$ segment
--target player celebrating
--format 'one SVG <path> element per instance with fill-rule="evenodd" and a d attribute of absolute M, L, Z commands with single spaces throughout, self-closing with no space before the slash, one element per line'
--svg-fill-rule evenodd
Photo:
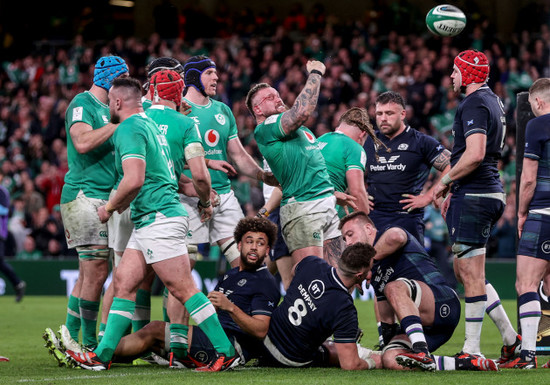
<path fill-rule="evenodd" d="M 239 173 L 272 185 L 279 185 L 271 174 L 265 173 L 243 147 L 238 136 L 236 123 L 230 107 L 211 98 L 216 95 L 218 77 L 215 63 L 206 56 L 195 56 L 188 59 L 184 66 L 185 100 L 191 107 L 191 112 L 188 116 L 195 121 L 202 137 L 207 159 L 226 161 L 230 157 L 234 162 Z M 232 267 L 238 266 L 239 254 L 232 233 L 235 224 L 243 215 L 242 210 L 231 188 L 230 180 L 225 172 L 216 170 L 210 172 L 213 187 L 219 195 L 220 199 L 219 207 L 215 207 L 211 221 L 201 223 L 197 197 L 181 197 L 189 212 L 190 218 L 189 232 L 187 240 L 189 244 L 194 245 L 207 242 L 212 243 L 216 242 Z M 185 175 L 190 177 L 190 173 L 186 171 Z"/>
<path fill-rule="evenodd" d="M 333 188 L 328 175 L 323 157 L 318 147 L 318 142 L 310 130 L 303 126 L 316 107 L 320 86 L 321 78 L 325 70 L 324 63 L 314 60 L 307 62 L 308 77 L 306 83 L 291 109 L 287 108 L 276 90 L 264 82 L 251 88 L 246 99 L 246 105 L 255 118 L 257 123 L 254 135 L 260 150 L 273 172 L 281 184 L 283 193 L 280 212 L 280 217 L 283 236 L 295 263 L 310 255 L 322 256 L 334 266 L 341 253 L 341 237 L 338 228 L 338 216 L 335 208 L 336 202 Z"/>
<path fill-rule="evenodd" d="M 100 222 L 97 216 L 97 208 L 105 203 L 115 182 L 113 146 L 111 138 L 119 122 L 109 123 L 108 91 L 115 78 L 128 75 L 128 67 L 122 58 L 115 56 L 106 56 L 99 59 L 95 65 L 93 83 L 90 90 L 77 95 L 71 102 L 66 112 L 65 125 L 67 136 L 67 150 L 69 170 L 66 175 L 61 197 L 61 212 L 68 248 L 76 248 L 79 256 L 79 277 L 69 298 L 66 321 L 60 332 L 64 343 L 74 349 L 80 348 L 69 341 L 78 340 L 79 331 L 82 326 L 82 341 L 84 345 L 92 348 L 97 345 L 96 331 L 101 292 L 108 273 L 108 262 L 109 254 L 107 225 Z"/>
<path fill-rule="evenodd" d="M 109 103 L 112 120 L 121 121 L 114 138 L 117 170 L 123 177 L 113 198 L 98 208 L 98 215 L 101 221 L 106 222 L 115 210 L 121 212 L 131 204 L 133 220 L 135 227 L 115 276 L 115 295 L 102 341 L 93 352 L 78 353 L 67 349 L 66 356 L 83 368 L 91 370 L 104 370 L 109 368 L 112 357 L 118 343 L 130 324 L 135 308 L 135 298 L 138 285 L 152 268 L 174 296 L 187 308 L 193 319 L 206 333 L 217 351 L 217 355 L 203 371 L 217 371 L 229 369 L 240 361 L 222 329 L 213 307 L 206 297 L 198 291 L 192 278 L 184 239 L 187 231 L 187 219 L 184 207 L 180 204 L 177 192 L 177 182 L 171 162 L 170 152 L 166 139 L 154 122 L 145 115 L 141 106 L 141 86 L 137 80 L 128 78 L 115 80 L 109 94 Z M 211 208 L 204 204 L 209 199 L 210 191 L 209 187 L 200 191 L 200 198 L 204 205 L 203 216 L 207 219 L 211 214 Z M 202 159 L 191 158 L 189 163 L 193 172 L 195 160 L 204 166 Z M 163 234 L 162 240 L 157 239 L 157 234 Z"/>
<path fill-rule="evenodd" d="M 482 323 L 486 309 L 501 333 L 504 345 L 499 362 L 501 363 L 513 357 L 520 341 L 507 316 L 494 289 L 485 279 L 485 265 L 486 245 L 492 228 L 504 211 L 505 197 L 497 166 L 505 138 L 505 121 L 503 104 L 485 83 L 489 73 L 489 66 L 487 58 L 483 53 L 473 50 L 467 50 L 460 53 L 454 60 L 454 68 L 451 76 L 455 92 L 465 90 L 466 97 L 462 100 L 457 110 L 453 126 L 454 142 L 451 158 L 451 169 L 440 181 L 434 191 L 434 199 L 438 200 L 450 192 L 442 206 L 442 214 L 446 218 L 455 258 L 454 267 L 457 278 L 464 284 L 465 296 L 465 340 L 462 352 L 466 355 L 479 355 Z"/>
<path fill-rule="evenodd" d="M 520 356 L 501 365 L 505 368 L 533 369 L 537 367 L 536 348 L 536 341 L 539 323 L 541 316 L 541 306 L 538 291 L 541 280 L 544 276 L 546 269 L 550 267 L 550 259 L 548 243 L 550 228 L 550 197 L 546 188 L 550 174 L 550 78 L 541 78 L 534 82 L 529 91 L 529 103 L 536 118 L 528 122 L 525 135 L 525 150 L 519 192 L 518 221 L 518 231 L 520 238 L 517 260 L 517 273 L 516 288 L 518 296 L 519 316 L 521 328 L 522 343 Z"/>
<path fill-rule="evenodd" d="M 383 229 L 390 225 L 395 226 L 401 226 L 418 239 L 419 243 L 424 244 L 424 208 L 432 202 L 433 196 L 432 190 L 424 194 L 422 192 L 432 166 L 438 171 L 446 172 L 450 169 L 449 162 L 450 152 L 433 138 L 416 130 L 405 123 L 406 108 L 404 99 L 398 92 L 388 91 L 379 95 L 376 101 L 376 122 L 378 129 L 376 135 L 383 146 L 368 137 L 365 146 L 367 156 L 367 181 L 368 191 L 374 203 L 369 216 L 378 229 Z"/>

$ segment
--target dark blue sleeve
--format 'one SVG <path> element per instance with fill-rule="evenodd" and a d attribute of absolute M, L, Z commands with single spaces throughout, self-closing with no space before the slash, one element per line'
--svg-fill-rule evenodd
<path fill-rule="evenodd" d="M 335 343 L 355 343 L 359 332 L 357 312 L 355 307 L 353 303 L 347 302 L 346 306 L 342 308 L 337 312 L 336 311 L 337 316 L 334 321 L 333 328 L 334 332 L 333 333 Z"/>
<path fill-rule="evenodd" d="M 446 148 L 434 138 L 430 136 L 426 135 L 420 135 L 420 145 L 424 158 L 429 165 L 432 166 L 435 160 Z"/>
<path fill-rule="evenodd" d="M 525 151 L 524 156 L 531 159 L 538 160 L 543 156 L 543 151 L 545 147 L 545 143 L 548 139 L 546 130 L 544 126 L 541 124 L 545 123 L 539 119 L 533 119 L 528 122 L 526 129 L 525 138 Z"/>
<path fill-rule="evenodd" d="M 482 104 L 480 99 L 475 98 L 467 100 L 462 110 L 462 127 L 464 127 L 464 137 L 466 138 L 470 135 L 476 133 L 481 133 L 486 135 L 487 133 L 489 118 L 489 112 L 487 108 Z"/>

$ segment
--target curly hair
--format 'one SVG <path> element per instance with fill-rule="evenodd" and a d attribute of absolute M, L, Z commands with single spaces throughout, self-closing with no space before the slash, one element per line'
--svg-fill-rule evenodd
<path fill-rule="evenodd" d="M 277 226 L 266 218 L 251 217 L 247 217 L 241 219 L 236 226 L 234 232 L 234 238 L 237 243 L 241 242 L 242 238 L 248 232 L 258 232 L 266 234 L 268 241 L 269 247 L 271 248 L 275 242 L 277 238 Z"/>

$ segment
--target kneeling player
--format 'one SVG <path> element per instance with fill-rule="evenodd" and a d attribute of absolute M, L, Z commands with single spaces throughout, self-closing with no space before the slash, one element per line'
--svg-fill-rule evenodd
<path fill-rule="evenodd" d="M 453 289 L 449 287 L 444 278 L 424 249 L 412 235 L 400 227 L 392 227 L 379 234 L 369 217 L 364 212 L 355 212 L 341 219 L 341 228 L 344 239 L 348 245 L 358 242 L 364 242 L 375 245 L 376 252 L 372 282 L 377 296 L 379 312 L 386 346 L 383 357 L 384 368 L 402 370 L 402 366 L 419 368 L 432 371 L 439 368 L 437 360 L 430 354 L 450 339 L 459 321 L 461 308 L 459 299 Z M 456 369 L 473 370 L 497 370 L 495 362 L 481 358 L 470 359 L 457 362 Z M 395 315 L 399 319 L 400 325 L 394 324 Z"/>

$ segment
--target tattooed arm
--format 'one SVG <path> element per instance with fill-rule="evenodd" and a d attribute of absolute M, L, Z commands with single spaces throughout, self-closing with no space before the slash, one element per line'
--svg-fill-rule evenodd
<path fill-rule="evenodd" d="M 293 106 L 288 111 L 284 112 L 281 118 L 281 122 L 282 128 L 287 135 L 296 130 L 305 123 L 315 109 L 318 99 L 321 81 L 321 77 L 325 71 L 325 65 L 321 62 L 312 60 L 307 63 L 307 68 L 309 75 L 304 87 L 296 99 Z"/>

